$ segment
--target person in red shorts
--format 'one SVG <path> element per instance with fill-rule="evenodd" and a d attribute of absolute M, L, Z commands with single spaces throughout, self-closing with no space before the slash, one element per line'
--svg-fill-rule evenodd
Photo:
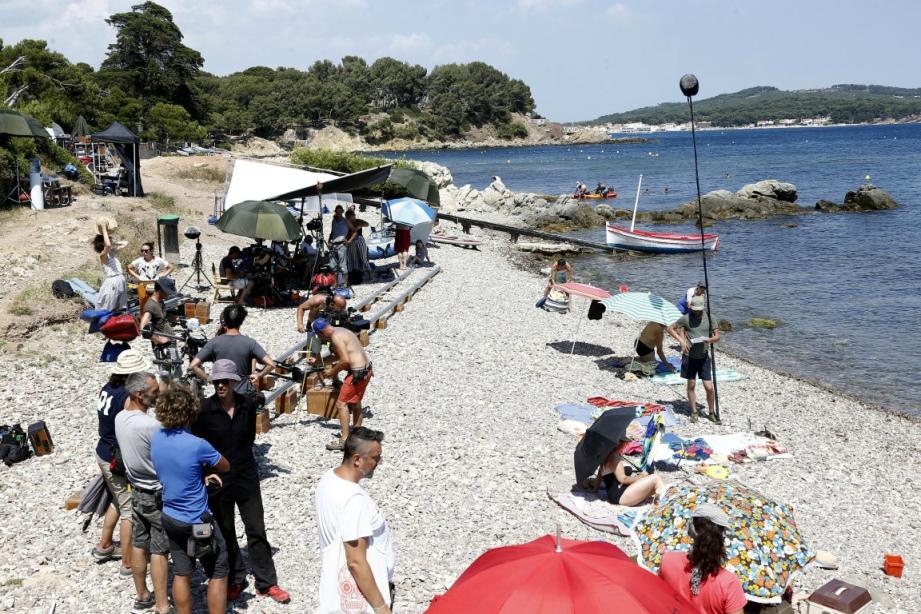
<path fill-rule="evenodd" d="M 333 326 L 326 318 L 318 317 L 311 325 L 313 331 L 322 341 L 331 343 L 332 349 L 337 358 L 337 363 L 321 372 L 324 378 L 335 378 L 340 371 L 348 371 L 339 392 L 336 407 L 341 427 L 341 437 L 328 444 L 326 448 L 332 451 L 341 451 L 350 431 L 350 413 L 352 427 L 361 426 L 363 416 L 361 403 L 368 385 L 373 375 L 372 365 L 357 336 L 348 329 Z"/>
<path fill-rule="evenodd" d="M 739 577 L 721 566 L 725 561 L 724 531 L 729 530 L 730 518 L 718 506 L 708 503 L 698 504 L 692 516 L 688 531 L 693 541 L 690 553 L 668 552 L 663 554 L 659 575 L 675 590 L 694 604 L 704 614 L 742 614 L 747 601 Z"/>
<path fill-rule="evenodd" d="M 405 269 L 407 265 L 407 257 L 411 244 L 411 227 L 397 223 L 395 231 L 395 238 L 394 249 L 397 254 L 400 270 Z"/>

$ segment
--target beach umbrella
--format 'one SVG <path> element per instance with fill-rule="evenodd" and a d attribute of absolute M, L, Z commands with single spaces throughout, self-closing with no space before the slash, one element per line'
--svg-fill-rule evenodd
<path fill-rule="evenodd" d="M 257 239 L 281 241 L 295 241 L 301 237 L 301 229 L 296 218 L 281 204 L 263 201 L 245 201 L 236 204 L 225 212 L 217 222 L 216 226 L 225 233 Z"/>
<path fill-rule="evenodd" d="M 639 567 L 619 548 L 610 543 L 569 540 L 547 535 L 529 543 L 495 548 L 481 555 L 455 582 L 447 592 L 434 598 L 426 612 L 430 614 L 466 614 L 470 612 L 526 612 L 530 614 L 556 614 L 562 612 L 576 612 L 580 614 L 655 613 L 686 614 L 698 613 L 697 609 L 659 577 Z"/>
<path fill-rule="evenodd" d="M 607 309 L 627 314 L 637 320 L 656 322 L 668 326 L 680 318 L 681 314 L 675 305 L 656 295 L 644 292 L 623 292 L 600 301 Z"/>
<path fill-rule="evenodd" d="M 39 138 L 49 138 L 49 134 L 39 122 L 24 114 L 8 109 L 0 109 L 0 135 L 17 136 Z"/>
<path fill-rule="evenodd" d="M 415 198 L 404 197 L 387 201 L 382 207 L 382 216 L 397 224 L 412 227 L 411 238 L 413 242 L 420 239 L 426 241 L 431 231 L 438 213 L 424 202 Z"/>
<path fill-rule="evenodd" d="M 440 204 L 440 199 L 438 187 L 435 183 L 427 174 L 420 170 L 407 168 L 395 168 L 391 172 L 387 182 L 404 187 L 409 195 L 427 202 L 432 205 L 437 206 Z"/>
<path fill-rule="evenodd" d="M 763 603 L 777 603 L 793 577 L 814 558 L 814 554 L 805 544 L 796 525 L 792 508 L 786 504 L 774 501 L 737 481 L 721 481 L 698 487 L 692 486 L 673 487 L 667 491 L 663 501 L 638 515 L 632 529 L 633 538 L 638 546 L 638 564 L 657 573 L 664 551 L 689 551 L 691 546 L 688 527 L 693 512 L 699 504 L 706 502 L 716 505 L 729 516 L 731 527 L 727 530 L 726 561 L 725 567 L 740 579 L 745 593 L 750 600 Z"/>
<path fill-rule="evenodd" d="M 574 463 L 576 479 L 579 484 L 592 475 L 604 461 L 608 454 L 618 446 L 621 440 L 626 439 L 627 426 L 636 418 L 636 410 L 633 406 L 612 408 L 602 413 L 588 429 L 577 445 L 574 454 Z"/>
<path fill-rule="evenodd" d="M 83 513 L 87 515 L 82 527 L 85 532 L 95 516 L 102 517 L 105 513 L 112 500 L 112 495 L 106 486 L 103 476 L 99 474 L 85 485 L 81 493 L 77 508 L 79 512 Z"/>

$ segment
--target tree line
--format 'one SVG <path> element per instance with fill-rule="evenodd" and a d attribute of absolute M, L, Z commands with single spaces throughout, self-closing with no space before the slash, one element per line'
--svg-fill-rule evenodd
<path fill-rule="evenodd" d="M 0 74 L 0 102 L 31 115 L 47 124 L 54 120 L 68 131 L 81 113 L 92 127 L 100 129 L 117 119 L 149 141 L 192 141 L 250 134 L 271 138 L 292 127 L 320 127 L 333 123 L 354 134 L 381 142 L 394 138 L 451 140 L 472 126 L 495 125 L 501 137 L 521 136 L 525 126 L 513 121 L 513 113 L 527 114 L 535 109 L 529 86 L 482 62 L 438 66 L 432 70 L 386 57 L 369 64 L 361 57 L 347 56 L 337 63 L 327 60 L 318 61 L 305 70 L 287 67 L 254 67 L 222 77 L 203 72 L 203 55 L 183 44 L 183 35 L 167 9 L 149 0 L 105 19 L 117 34 L 98 70 L 85 63 L 74 63 L 39 40 L 24 40 L 9 47 L 0 42 L 0 68 L 13 67 Z"/>
<path fill-rule="evenodd" d="M 767 86 L 755 87 L 694 102 L 695 119 L 719 126 L 742 126 L 770 120 L 828 117 L 832 123 L 862 123 L 884 120 L 899 120 L 921 115 L 921 89 L 902 88 L 874 85 L 843 84 L 824 89 L 787 91 Z M 642 122 L 648 124 L 681 123 L 688 121 L 687 104 L 682 103 L 666 103 L 625 112 L 601 116 L 589 124 Z"/>

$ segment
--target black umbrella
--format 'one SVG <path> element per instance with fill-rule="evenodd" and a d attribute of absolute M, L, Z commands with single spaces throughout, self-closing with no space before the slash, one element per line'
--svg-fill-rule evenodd
<path fill-rule="evenodd" d="M 425 201 L 430 204 L 437 207 L 440 203 L 439 191 L 436 184 L 427 174 L 420 170 L 405 168 L 396 168 L 391 171 L 388 182 L 404 187 L 409 195 L 415 198 Z"/>
<path fill-rule="evenodd" d="M 618 446 L 621 441 L 626 439 L 627 426 L 636 418 L 635 407 L 622 407 L 607 410 L 590 426 L 576 448 L 574 454 L 574 463 L 577 482 L 580 483 L 592 475 L 604 461 L 608 454 Z"/>
<path fill-rule="evenodd" d="M 87 515 L 82 527 L 85 532 L 89 525 L 95 517 L 103 517 L 112 500 L 112 495 L 106 486 L 103 476 L 100 474 L 86 484 L 81 492 L 77 510 Z"/>

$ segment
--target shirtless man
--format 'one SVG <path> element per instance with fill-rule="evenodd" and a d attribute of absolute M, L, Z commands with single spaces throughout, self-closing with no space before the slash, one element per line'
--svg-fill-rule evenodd
<path fill-rule="evenodd" d="M 650 322 L 644 327 L 637 340 L 635 346 L 636 353 L 638 357 L 638 361 L 644 363 L 654 363 L 656 352 L 661 361 L 670 372 L 673 368 L 668 361 L 664 349 L 664 338 L 666 329 L 665 325 L 655 322 Z"/>
<path fill-rule="evenodd" d="M 323 309 L 329 308 L 339 311 L 345 311 L 347 308 L 347 302 L 344 296 L 334 293 L 332 295 L 321 293 L 317 293 L 306 300 L 299 305 L 296 312 L 297 332 L 302 333 L 307 331 L 304 321 L 304 314 L 307 313 L 307 325 L 310 325 L 319 315 Z"/>
<path fill-rule="evenodd" d="M 357 336 L 346 328 L 334 327 L 324 317 L 318 317 L 311 325 L 313 331 L 322 341 L 330 341 L 338 362 L 321 373 L 320 377 L 334 379 L 340 371 L 348 370 L 349 372 L 342 384 L 336 403 L 336 407 L 341 427 L 341 437 L 327 444 L 326 449 L 333 451 L 341 451 L 350 432 L 349 415 L 351 413 L 353 427 L 361 426 L 363 417 L 361 403 L 369 382 L 373 375 L 372 365 Z"/>

